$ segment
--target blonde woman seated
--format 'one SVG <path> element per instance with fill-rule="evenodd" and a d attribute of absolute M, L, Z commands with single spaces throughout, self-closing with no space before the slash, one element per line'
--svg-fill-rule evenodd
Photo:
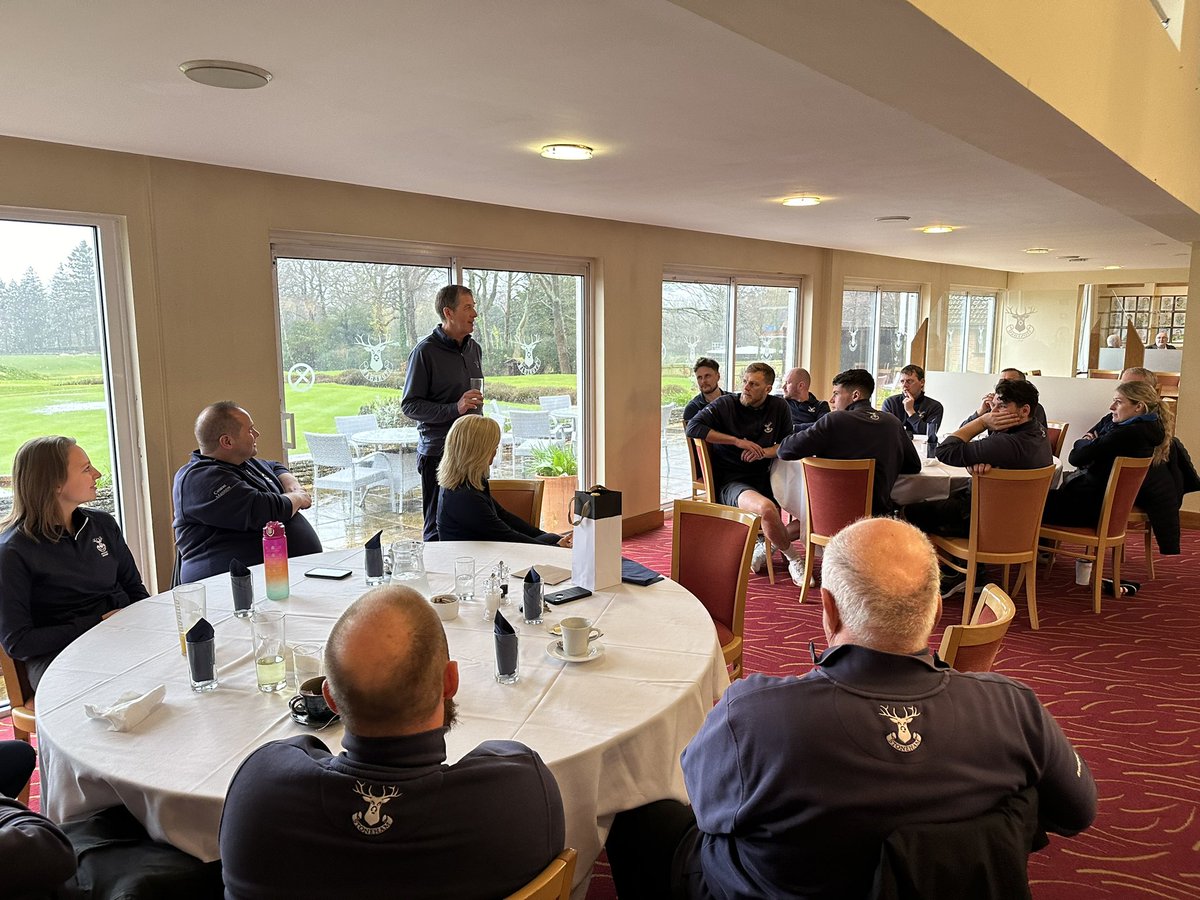
<path fill-rule="evenodd" d="M 490 495 L 487 476 L 500 442 L 500 426 L 493 420 L 485 416 L 465 415 L 456 421 L 447 435 L 443 455 L 437 472 L 440 489 L 437 516 L 437 528 L 440 541 L 479 540 L 519 543 L 539 543 L 571 547 L 572 533 L 560 534 L 544 532 L 503 508 Z"/>

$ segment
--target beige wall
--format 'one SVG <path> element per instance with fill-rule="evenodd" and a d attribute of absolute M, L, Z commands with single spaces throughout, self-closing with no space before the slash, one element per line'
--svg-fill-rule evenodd
<path fill-rule="evenodd" d="M 1001 3 L 973 3 L 960 0 L 908 0 L 914 6 L 1083 129 L 1136 170 L 1194 210 L 1200 210 L 1200 120 L 1195 111 L 1196 87 L 1200 74 L 1200 16 L 1193 10 L 1183 17 L 1181 47 L 1177 49 L 1160 24 L 1148 0 L 1005 0 Z"/>

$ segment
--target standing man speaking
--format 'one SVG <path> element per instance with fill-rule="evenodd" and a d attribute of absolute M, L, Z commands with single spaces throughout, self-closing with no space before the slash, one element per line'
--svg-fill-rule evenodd
<path fill-rule="evenodd" d="M 419 423 L 418 468 L 422 479 L 423 537 L 425 541 L 437 541 L 436 519 L 438 498 L 437 469 L 443 454 L 445 438 L 453 422 L 463 415 L 481 412 L 483 403 L 482 391 L 471 389 L 471 378 L 483 378 L 481 347 L 471 337 L 477 312 L 473 293 L 464 286 L 452 284 L 442 288 L 436 295 L 435 304 L 441 323 L 424 339 L 417 344 L 410 353 L 401 407 L 404 414 Z"/>

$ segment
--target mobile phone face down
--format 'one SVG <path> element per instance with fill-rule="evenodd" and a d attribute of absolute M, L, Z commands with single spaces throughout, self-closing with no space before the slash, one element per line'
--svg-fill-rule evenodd
<path fill-rule="evenodd" d="M 336 580 L 340 580 L 350 576 L 353 573 L 351 569 L 331 567 L 316 567 L 305 572 L 305 576 L 315 578 Z"/>
<path fill-rule="evenodd" d="M 592 592 L 582 587 L 574 587 L 546 594 L 544 598 L 546 603 L 553 605 L 559 605 L 587 597 L 592 595 Z"/>

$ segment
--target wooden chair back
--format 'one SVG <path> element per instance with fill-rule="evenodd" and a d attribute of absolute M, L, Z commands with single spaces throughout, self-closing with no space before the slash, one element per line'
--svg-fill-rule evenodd
<path fill-rule="evenodd" d="M 1117 457 L 1114 462 L 1106 491 L 1096 534 L 1106 537 L 1110 541 L 1124 541 L 1128 523 L 1134 503 L 1151 463 L 1151 458 L 1138 459 L 1127 457 Z"/>
<path fill-rule="evenodd" d="M 1176 372 L 1154 372 L 1158 385 L 1158 391 L 1160 395 L 1165 398 L 1178 398 L 1180 382 L 1180 373 Z"/>
<path fill-rule="evenodd" d="M 36 719 L 34 705 L 34 693 L 31 687 L 23 661 L 13 659 L 0 647 L 0 672 L 3 676 L 11 709 L 11 717 L 15 738 L 31 743 L 31 735 L 36 734 Z"/>
<path fill-rule="evenodd" d="M 1110 370 L 1096 369 L 1088 368 L 1088 378 L 1114 380 L 1118 380 L 1121 373 L 1119 370 Z"/>
<path fill-rule="evenodd" d="M 1040 469 L 1024 470 L 994 469 L 984 475 L 972 474 L 972 502 L 969 540 L 974 562 L 1011 564 L 1026 562 L 1036 557 L 1041 518 L 1055 469 L 1052 465 Z"/>
<path fill-rule="evenodd" d="M 508 896 L 505 900 L 569 900 L 576 863 L 577 851 L 572 848 L 566 848 L 537 876 L 524 887 Z"/>
<path fill-rule="evenodd" d="M 713 619 L 729 664 L 734 665 L 734 677 L 741 674 L 741 645 L 744 626 L 746 594 L 750 573 L 750 563 L 760 525 L 758 515 L 732 507 L 704 502 L 675 500 L 673 510 L 672 560 L 671 577 L 700 600 Z"/>
<path fill-rule="evenodd" d="M 1069 423 L 1063 422 L 1047 422 L 1047 435 L 1051 448 L 1053 457 L 1061 457 L 1062 449 L 1064 445 L 1067 433 L 1069 429 Z"/>
<path fill-rule="evenodd" d="M 975 608 L 970 625 L 954 624 L 947 627 L 944 632 L 938 654 L 945 662 L 961 672 L 991 672 L 996 655 L 1015 615 L 1015 605 L 1009 596 L 994 583 L 986 585 Z"/>
<path fill-rule="evenodd" d="M 693 439 L 688 438 L 685 433 L 684 438 L 689 466 L 692 486 L 691 493 L 691 499 L 696 501 L 698 494 L 703 494 L 706 499 L 711 500 L 707 493 L 700 469 L 700 464 L 698 460 L 698 452 L 693 445 Z"/>
<path fill-rule="evenodd" d="M 715 480 L 711 456 L 706 441 L 702 439 L 692 438 L 691 442 L 695 457 L 700 470 L 700 477 L 708 500 L 713 503 L 720 503 L 715 488 Z"/>
<path fill-rule="evenodd" d="M 535 527 L 540 527 L 545 482 L 540 479 L 492 479 L 488 484 L 491 496 L 502 507 Z"/>

